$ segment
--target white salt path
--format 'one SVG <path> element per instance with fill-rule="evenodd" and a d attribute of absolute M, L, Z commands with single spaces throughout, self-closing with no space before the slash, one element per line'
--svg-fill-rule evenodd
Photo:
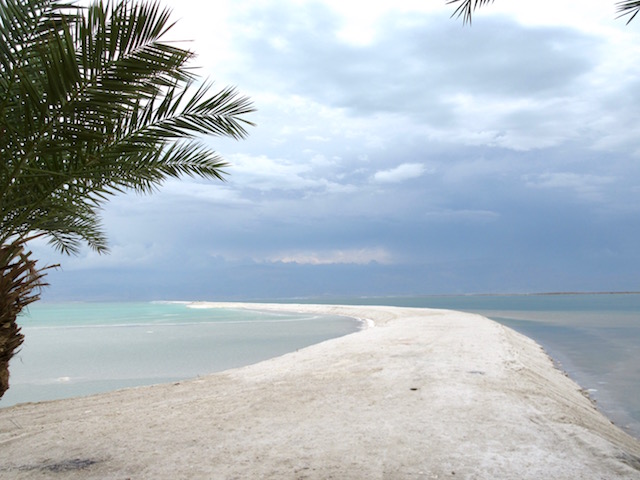
<path fill-rule="evenodd" d="M 534 341 L 481 316 L 450 311 L 391 307 L 354 306 L 226 304 L 205 304 L 210 307 L 238 307 L 343 315 L 373 320 L 374 327 L 251 366 L 179 383 L 131 389 L 90 397 L 16 406 L 0 410 L 0 478 L 21 479 L 371 479 L 640 479 L 640 444 L 600 414 L 575 383 L 562 374 Z"/>

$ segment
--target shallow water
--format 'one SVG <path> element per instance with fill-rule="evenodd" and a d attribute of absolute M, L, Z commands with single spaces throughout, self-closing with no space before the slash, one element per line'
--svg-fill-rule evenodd
<path fill-rule="evenodd" d="M 73 304 L 34 304 L 20 322 L 25 338 L 23 348 L 11 361 L 10 388 L 0 401 L 0 408 L 18 403 L 65 398 L 108 391 L 126 387 L 154 384 L 181 380 L 254 363 L 359 330 L 361 324 L 353 319 L 335 316 L 250 311 L 238 309 L 194 309 L 178 303 L 77 303 Z"/>

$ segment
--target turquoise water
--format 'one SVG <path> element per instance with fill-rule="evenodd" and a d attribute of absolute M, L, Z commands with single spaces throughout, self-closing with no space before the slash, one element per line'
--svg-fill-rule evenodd
<path fill-rule="evenodd" d="M 478 313 L 508 326 L 538 342 L 564 371 L 583 388 L 587 390 L 602 412 L 628 433 L 640 439 L 640 294 L 555 294 L 551 295 L 485 295 L 339 298 L 325 298 L 305 299 L 311 303 L 331 303 L 440 308 Z"/>
<path fill-rule="evenodd" d="M 33 304 L 20 321 L 25 338 L 23 347 L 10 363 L 10 388 L 0 401 L 0 408 L 19 403 L 64 398 L 103 392 L 126 387 L 177 381 L 257 362 L 358 330 L 362 326 L 357 320 L 336 316 L 249 311 L 238 309 L 195 309 L 179 303 L 160 303 L 117 303 Z"/>

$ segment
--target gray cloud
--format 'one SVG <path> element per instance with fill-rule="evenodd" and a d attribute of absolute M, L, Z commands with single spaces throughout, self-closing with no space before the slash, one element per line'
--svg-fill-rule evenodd
<path fill-rule="evenodd" d="M 77 282 L 83 295 L 90 290 L 158 298 L 214 298 L 340 294 L 442 293 L 499 291 L 635 289 L 640 257 L 634 242 L 640 234 L 640 183 L 637 57 L 612 50 L 607 38 L 560 27 L 528 27 L 506 18 L 488 16 L 470 28 L 442 16 L 391 14 L 381 20 L 370 43 L 358 46 L 341 38 L 342 18 L 318 2 L 243 2 L 231 26 L 234 59 L 223 71 L 253 97 L 259 111 L 253 118 L 258 124 L 247 141 L 207 140 L 231 162 L 227 183 L 192 180 L 168 183 L 158 195 L 117 197 L 104 211 L 105 225 L 111 239 L 113 254 L 104 258 L 85 251 L 78 259 L 57 258 L 42 244 L 35 245 L 37 255 L 48 263 L 62 261 L 64 270 L 55 274 L 58 296 L 69 295 L 71 282 Z"/>
<path fill-rule="evenodd" d="M 386 113 L 412 114 L 413 118 L 426 123 L 450 124 L 458 119 L 457 102 L 467 100 L 481 109 L 515 100 L 547 101 L 577 91 L 585 75 L 597 64 L 599 46 L 597 38 L 562 28 L 522 27 L 507 19 L 487 19 L 474 27 L 465 29 L 441 16 L 419 18 L 396 15 L 385 18 L 372 45 L 358 46 L 346 43 L 337 35 L 340 25 L 334 14 L 320 4 L 307 4 L 295 10 L 287 6 L 277 10 L 255 11 L 237 22 L 252 26 L 253 35 L 243 39 L 240 48 L 249 54 L 246 61 L 260 84 L 268 83 L 282 92 L 296 93 L 339 108 L 349 108 L 354 115 Z M 533 109 L 535 105 L 526 105 L 519 110 Z"/>

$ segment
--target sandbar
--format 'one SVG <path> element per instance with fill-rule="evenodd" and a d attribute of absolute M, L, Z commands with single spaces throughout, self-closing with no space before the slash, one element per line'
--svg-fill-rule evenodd
<path fill-rule="evenodd" d="M 174 383 L 128 389 L 93 396 L 21 405 L 0 409 L 0 478 L 21 479 L 392 479 L 640 479 L 640 442 L 622 431 L 601 414 L 578 385 L 553 366 L 553 362 L 536 342 L 480 315 L 445 310 L 373 306 L 275 304 L 201 303 L 196 306 L 304 312 L 348 316 L 371 321 L 371 327 L 250 366 Z"/>

